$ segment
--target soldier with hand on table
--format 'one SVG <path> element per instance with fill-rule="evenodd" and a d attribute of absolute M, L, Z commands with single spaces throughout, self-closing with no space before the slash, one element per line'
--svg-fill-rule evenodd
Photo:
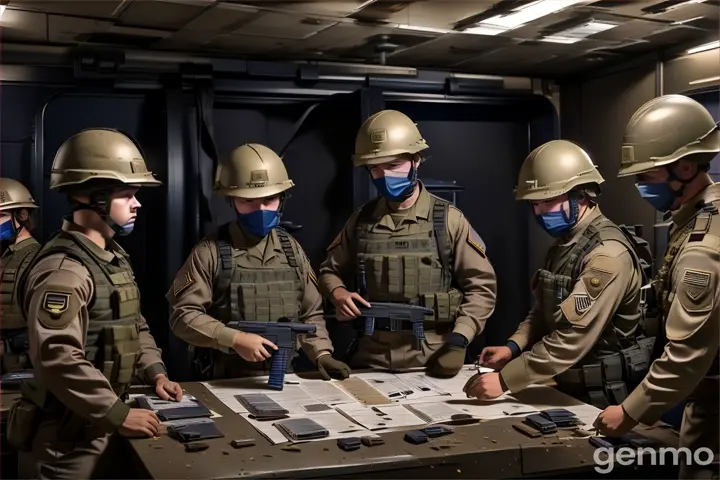
<path fill-rule="evenodd" d="M 19 469 L 23 478 L 60 478 L 75 479 L 108 474 L 100 468 L 114 468 L 118 460 L 110 447 L 114 432 L 126 437 L 151 437 L 159 433 L 159 420 L 153 411 L 128 406 L 125 402 L 130 384 L 137 380 L 155 387 L 157 395 L 166 400 L 183 398 L 180 385 L 168 380 L 160 352 L 140 311 L 140 294 L 127 254 L 112 238 L 132 233 L 140 204 L 135 196 L 140 187 L 161 185 L 148 170 L 137 145 L 119 131 L 98 128 L 84 130 L 65 141 L 56 154 L 51 170 L 50 187 L 66 194 L 74 211 L 64 219 L 61 231 L 51 238 L 34 259 L 22 291 L 27 315 L 30 358 L 35 371 L 35 379 L 22 386 L 23 398 L 14 405 L 10 415 L 9 440 L 21 450 Z"/>
<path fill-rule="evenodd" d="M 554 379 L 558 389 L 571 396 L 600 408 L 622 402 L 634 385 L 642 379 L 649 365 L 649 350 L 638 344 L 641 317 L 640 290 L 643 279 L 643 268 L 634 239 L 602 214 L 596 202 L 603 179 L 586 152 L 570 141 L 556 140 L 542 145 L 529 154 L 521 167 L 516 194 L 516 199 L 531 201 L 536 221 L 556 240 L 547 255 L 544 267 L 535 273 L 531 286 L 536 304 L 506 346 L 485 348 L 478 359 L 481 365 L 501 371 L 475 375 L 463 387 L 468 396 L 484 399 L 496 398 L 507 391 L 515 393 L 531 385 Z"/>
<path fill-rule="evenodd" d="M 619 177 L 635 175 L 640 195 L 660 212 L 668 212 L 672 221 L 664 263 L 653 283 L 664 321 L 667 340 L 662 356 L 653 363 L 647 376 L 621 405 L 609 407 L 599 415 L 595 425 L 602 434 L 621 437 L 639 423 L 651 425 L 675 405 L 687 398 L 680 433 L 680 446 L 694 452 L 701 448 L 711 449 L 715 460 L 708 466 L 682 464 L 679 478 L 718 478 L 720 454 L 720 208 L 720 183 L 714 183 L 708 172 L 712 160 L 720 151 L 720 130 L 708 111 L 696 101 L 682 95 L 667 95 L 652 100 L 641 107 L 633 116 L 626 127 Z"/>

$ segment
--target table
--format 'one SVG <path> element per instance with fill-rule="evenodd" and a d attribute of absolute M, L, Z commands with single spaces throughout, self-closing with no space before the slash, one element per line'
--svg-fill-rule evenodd
<path fill-rule="evenodd" d="M 194 479 L 263 478 L 515 478 L 522 477 L 572 475 L 590 478 L 588 474 L 594 474 L 593 448 L 585 438 L 563 439 L 571 434 L 562 430 L 556 435 L 532 439 L 516 431 L 511 424 L 521 421 L 517 417 L 486 421 L 472 425 L 455 427 L 454 435 L 435 439 L 423 445 L 412 445 L 403 440 L 404 432 L 390 432 L 381 434 L 385 441 L 384 445 L 345 452 L 337 448 L 335 440 L 311 442 L 298 445 L 299 451 L 286 451 L 287 445 L 272 445 L 241 417 L 233 412 L 199 383 L 184 383 L 183 389 L 223 417 L 215 419 L 216 425 L 227 437 L 203 441 L 211 447 L 203 452 L 186 453 L 182 444 L 167 436 L 150 439 L 136 439 L 129 442 L 138 472 L 143 478 Z M 677 434 L 666 428 L 639 427 L 640 433 L 658 440 L 669 446 L 677 446 Z M 236 449 L 229 445 L 231 439 L 255 438 L 256 446 Z M 660 473 L 654 471 L 650 478 L 674 478 L 666 465 Z M 457 441 L 448 449 L 439 447 Z M 632 477 L 640 478 L 635 471 Z"/>

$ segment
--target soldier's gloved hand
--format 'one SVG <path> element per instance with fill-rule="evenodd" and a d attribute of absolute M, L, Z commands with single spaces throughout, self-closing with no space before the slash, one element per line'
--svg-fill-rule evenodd
<path fill-rule="evenodd" d="M 453 332 L 448 335 L 443 345 L 428 360 L 426 367 L 426 374 L 439 377 L 453 377 L 462 369 L 465 359 L 466 350 L 468 343 L 467 339 L 461 334 Z"/>
<path fill-rule="evenodd" d="M 351 372 L 350 367 L 346 364 L 333 358 L 331 354 L 324 354 L 317 359 L 317 363 L 318 369 L 324 380 L 334 379 L 343 380 L 349 377 Z"/>

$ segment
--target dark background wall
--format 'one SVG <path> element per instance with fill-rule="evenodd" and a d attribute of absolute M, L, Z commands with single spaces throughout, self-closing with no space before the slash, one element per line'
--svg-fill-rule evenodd
<path fill-rule="evenodd" d="M 416 121 L 430 146 L 419 177 L 455 181 L 466 189 L 458 197 L 458 206 L 484 240 L 498 276 L 498 304 L 483 337 L 473 344 L 473 354 L 487 344 L 503 344 L 530 307 L 529 276 L 541 261 L 551 240 L 535 223 L 526 204 L 514 200 L 513 191 L 521 162 L 533 148 L 558 136 L 575 141 L 589 152 L 606 180 L 600 202 L 603 212 L 619 223 L 642 223 L 651 242 L 655 213 L 637 194 L 631 179 L 616 179 L 623 128 L 636 108 L 662 91 L 662 77 L 672 78 L 676 89 L 686 83 L 674 69 L 688 67 L 687 63 L 668 64 L 664 74 L 654 61 L 565 81 L 561 85 L 561 125 L 551 104 L 541 96 L 509 97 L 487 92 L 462 98 L 440 97 L 427 102 L 427 96 L 359 91 L 331 96 L 305 88 L 303 95 L 236 96 L 218 93 L 212 108 L 213 131 L 220 161 L 224 161 L 232 149 L 246 142 L 259 142 L 280 152 L 295 133 L 283 157 L 295 185 L 284 218 L 304 227 L 296 234 L 316 269 L 324 258 L 325 249 L 355 208 L 375 194 L 364 171 L 352 167 L 351 159 L 356 131 L 364 118 L 386 107 L 403 111 Z M 141 191 L 139 198 L 143 205 L 135 233 L 119 241 L 129 251 L 142 291 L 143 310 L 160 346 L 165 349 L 170 366 L 181 361 L 185 346 L 169 349 L 172 336 L 168 333 L 165 294 L 173 275 L 204 231 L 199 220 L 200 193 L 213 181 L 197 172 L 209 168 L 197 141 L 200 118 L 192 92 L 167 89 L 123 94 L 107 88 L 72 85 L 68 88 L 17 84 L 3 86 L 0 92 L 0 174 L 26 182 L 42 206 L 38 235 L 44 240 L 60 226 L 60 217 L 69 210 L 66 201 L 48 189 L 50 167 L 59 143 L 80 129 L 95 126 L 115 127 L 132 135 L 140 143 L 150 167 L 166 185 Z M 234 214 L 222 198 L 210 197 L 211 224 L 216 226 L 232 219 Z M 717 88 L 695 96 L 717 117 L 720 106 Z M 297 122 L 312 105 L 318 105 L 299 127 Z M 712 172 L 720 176 L 717 163 Z"/>

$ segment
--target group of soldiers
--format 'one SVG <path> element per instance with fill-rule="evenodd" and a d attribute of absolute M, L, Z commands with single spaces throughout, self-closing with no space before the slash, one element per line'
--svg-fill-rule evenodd
<path fill-rule="evenodd" d="M 226 326 L 231 321 L 275 322 L 284 317 L 316 326 L 315 332 L 298 336 L 298 346 L 325 379 L 345 379 L 357 368 L 400 370 L 424 366 L 429 375 L 452 377 L 464 367 L 468 344 L 481 333 L 496 304 L 496 276 L 483 242 L 459 209 L 429 192 L 417 176 L 428 145 L 411 119 L 398 111 L 386 110 L 369 117 L 357 134 L 353 164 L 366 169 L 380 195 L 356 211 L 330 245 L 317 277 L 300 245 L 279 224 L 289 190 L 294 186 L 279 155 L 260 144 L 243 144 L 218 166 L 214 191 L 227 198 L 238 218 L 196 244 L 167 293 L 172 332 L 187 343 L 198 378 L 217 379 L 267 373 L 276 345 L 261 335 Z M 525 159 L 519 174 L 516 199 L 528 201 L 540 226 L 556 240 L 530 283 L 536 304 L 505 346 L 485 347 L 478 361 L 496 372 L 474 375 L 463 388 L 469 397 L 490 399 L 550 380 L 571 396 L 604 409 L 594 425 L 606 435 L 623 435 L 638 423 L 653 424 L 669 408 L 687 399 L 680 443 L 692 449 L 708 446 L 718 456 L 718 342 L 720 322 L 720 188 L 707 173 L 711 160 L 720 150 L 720 130 L 706 109 L 688 97 L 669 94 L 646 103 L 635 113 L 626 128 L 619 176 L 635 176 L 640 195 L 673 220 L 664 265 L 646 289 L 648 260 L 638 239 L 603 215 L 597 203 L 603 179 L 587 153 L 569 141 L 555 140 L 538 147 Z M 52 166 L 51 187 L 66 194 L 73 208 L 60 229 L 42 248 L 32 237 L 32 211 L 38 208 L 27 189 L 15 180 L 0 179 L 2 254 L 2 373 L 32 368 L 35 379 L 22 383 L 22 398 L 11 407 L 8 437 L 20 451 L 21 478 L 85 478 L 106 474 L 115 431 L 125 437 L 157 435 L 160 421 L 152 411 L 129 407 L 125 401 L 131 383 L 153 384 L 160 398 L 181 400 L 182 388 L 170 379 L 140 309 L 140 294 L 126 253 L 112 238 L 131 233 L 140 204 L 135 196 L 139 188 L 161 185 L 147 168 L 137 144 L 119 131 L 94 128 L 75 134 L 59 148 Z M 422 306 L 433 311 L 424 323 L 425 337 L 418 348 L 415 334 L 389 319 L 376 318 L 374 334 L 360 335 L 348 355 L 336 355 L 326 327 L 324 299 L 333 306 L 338 320 L 352 322 L 375 302 Z M 708 474 L 684 464 L 682 478 Z M 661 327 L 650 324 L 654 305 Z"/>

